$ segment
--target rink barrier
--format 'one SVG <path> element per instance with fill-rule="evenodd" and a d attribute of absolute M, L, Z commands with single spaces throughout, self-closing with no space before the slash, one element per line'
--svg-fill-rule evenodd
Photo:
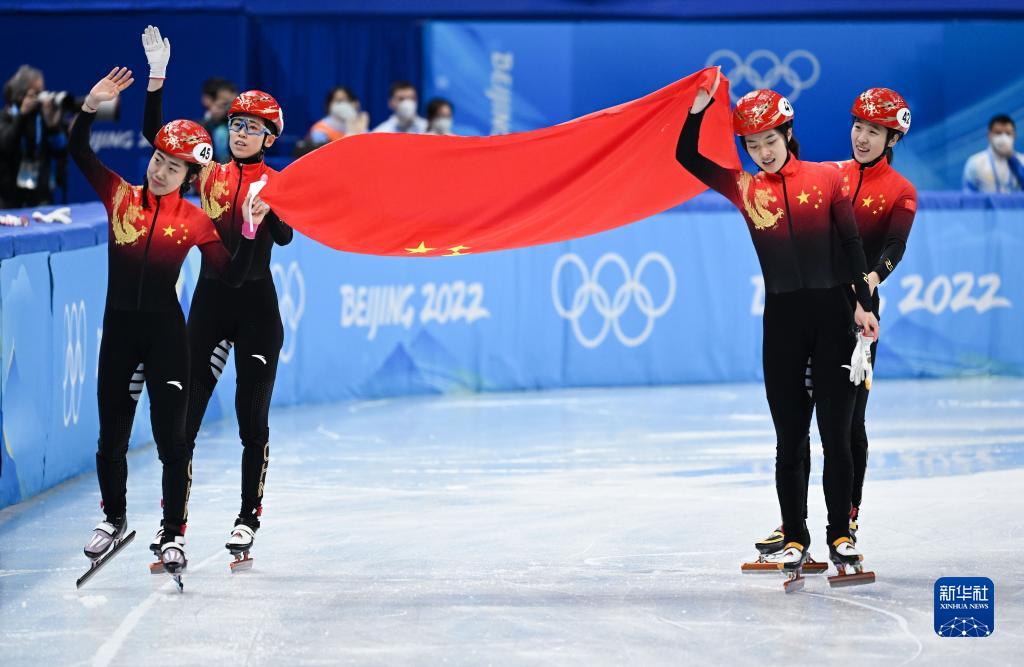
<path fill-rule="evenodd" d="M 382 258 L 338 253 L 298 235 L 292 245 L 276 249 L 272 267 L 285 334 L 273 404 L 284 405 L 407 395 L 596 386 L 759 381 L 763 285 L 749 235 L 739 215 L 717 195 L 705 194 L 682 206 L 625 228 L 572 242 L 494 254 L 446 259 Z M 106 217 L 101 204 L 73 206 L 74 224 L 0 228 L 0 334 L 3 366 L 0 387 L 0 507 L 18 502 L 92 467 L 98 430 L 95 395 L 106 278 Z M 1024 197 L 923 193 L 905 260 L 883 287 L 882 333 L 876 375 L 877 379 L 999 374 L 1024 375 L 1024 270 Z M 233 418 L 234 363 L 226 365 L 206 419 Z M 200 269 L 197 251 L 187 258 L 178 285 L 186 309 Z M 132 447 L 151 439 L 144 391 L 132 436 Z"/>

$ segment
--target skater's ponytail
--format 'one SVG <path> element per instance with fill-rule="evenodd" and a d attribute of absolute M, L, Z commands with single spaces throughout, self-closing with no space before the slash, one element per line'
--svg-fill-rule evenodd
<path fill-rule="evenodd" d="M 793 132 L 787 140 L 787 131 L 793 129 L 793 121 L 791 120 L 777 128 L 783 139 L 787 141 L 787 147 L 789 152 L 794 159 L 799 159 L 800 146 L 795 134 Z"/>

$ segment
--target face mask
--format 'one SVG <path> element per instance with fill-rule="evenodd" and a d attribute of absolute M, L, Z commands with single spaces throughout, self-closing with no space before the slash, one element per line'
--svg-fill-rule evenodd
<path fill-rule="evenodd" d="M 402 120 L 410 120 L 416 115 L 416 101 L 411 99 L 406 99 L 399 102 L 396 109 L 396 115 Z"/>
<path fill-rule="evenodd" d="M 1014 140 L 1013 136 L 1007 133 L 998 133 L 993 136 L 991 140 L 992 146 L 997 152 L 1004 153 L 1009 153 L 1013 151 Z"/>
<path fill-rule="evenodd" d="M 448 117 L 442 117 L 434 119 L 433 124 L 434 129 L 437 133 L 446 134 L 450 132 L 452 127 L 452 119 Z"/>
<path fill-rule="evenodd" d="M 354 106 L 351 102 L 343 101 L 331 103 L 330 114 L 333 117 L 343 121 L 349 121 L 354 119 L 357 114 Z"/>

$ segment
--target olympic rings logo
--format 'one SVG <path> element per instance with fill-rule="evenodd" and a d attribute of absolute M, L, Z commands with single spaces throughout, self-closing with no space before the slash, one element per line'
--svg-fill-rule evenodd
<path fill-rule="evenodd" d="M 305 288 L 303 275 L 296 261 L 291 261 L 286 270 L 281 263 L 274 263 L 271 268 L 272 276 L 280 286 L 279 293 L 279 308 L 282 320 L 286 330 L 285 342 L 282 347 L 279 360 L 283 363 L 289 363 L 294 355 L 298 329 L 305 305 Z"/>
<path fill-rule="evenodd" d="M 83 389 L 85 380 L 86 351 L 87 347 L 86 335 L 87 323 L 86 307 L 83 301 L 64 306 L 65 341 L 65 360 L 62 386 L 63 390 L 63 418 L 65 427 L 72 423 L 77 424 L 79 420 Z"/>
<path fill-rule="evenodd" d="M 754 89 L 774 89 L 781 80 L 791 89 L 787 96 L 792 102 L 796 100 L 802 91 L 812 87 L 820 77 L 821 67 L 817 58 L 809 51 L 802 49 L 793 50 L 781 59 L 772 51 L 765 49 L 759 49 L 750 53 L 744 61 L 736 52 L 726 49 L 720 49 L 709 56 L 705 66 L 722 65 L 725 76 L 735 84 L 744 82 Z M 807 78 L 803 78 L 792 66 L 799 61 L 805 61 L 810 71 Z M 730 90 L 731 101 L 736 102 L 743 95 L 737 84 L 735 89 Z M 769 68 L 762 74 L 757 65 L 762 63 L 767 64 Z"/>
<path fill-rule="evenodd" d="M 671 264 L 663 254 L 650 252 L 642 257 L 632 273 L 624 258 L 615 253 L 607 253 L 600 257 L 591 272 L 581 258 L 575 254 L 562 255 L 555 264 L 552 275 L 551 290 L 554 307 L 560 316 L 570 321 L 575 335 L 580 344 L 589 349 L 598 348 L 611 330 L 622 344 L 628 347 L 638 347 L 650 337 L 656 320 L 667 312 L 674 300 L 676 291 L 676 278 Z M 652 264 L 660 265 L 665 274 L 669 285 L 662 304 L 655 306 L 653 296 L 642 280 L 645 269 Z M 573 295 L 571 305 L 568 309 L 562 302 L 559 288 L 563 272 L 569 264 L 576 267 L 583 280 Z M 620 319 L 634 301 L 638 310 L 646 319 L 646 324 L 639 334 L 631 336 L 625 333 L 621 326 Z M 606 266 L 617 267 L 624 278 L 622 284 L 611 297 L 598 280 Z M 586 336 L 579 322 L 592 303 L 604 322 L 595 336 Z"/>

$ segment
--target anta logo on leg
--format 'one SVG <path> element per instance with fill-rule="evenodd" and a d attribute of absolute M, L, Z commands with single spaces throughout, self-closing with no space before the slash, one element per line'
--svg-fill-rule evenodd
<path fill-rule="evenodd" d="M 272 263 L 271 270 L 278 292 L 279 308 L 285 333 L 284 340 L 280 354 L 280 363 L 289 363 L 294 355 L 299 324 L 304 311 L 305 301 L 305 288 L 303 275 L 296 261 L 291 261 L 286 268 L 280 263 Z"/>
<path fill-rule="evenodd" d="M 656 320 L 666 313 L 674 301 L 676 290 L 676 278 L 672 265 L 664 255 L 650 251 L 642 257 L 632 272 L 623 257 L 615 253 L 607 253 L 600 257 L 591 271 L 577 254 L 565 254 L 556 261 L 552 274 L 551 291 L 554 307 L 560 316 L 570 321 L 576 338 L 583 347 L 591 349 L 598 348 L 611 330 L 625 347 L 638 347 L 650 337 Z M 659 265 L 664 276 L 665 294 L 660 304 L 655 305 L 655 298 L 649 288 L 643 281 L 645 271 L 650 264 Z M 621 319 L 633 305 L 646 321 L 641 331 L 634 335 L 627 334 L 622 327 Z M 617 267 L 621 275 L 621 284 L 611 296 L 599 280 L 603 270 L 607 266 Z M 590 337 L 584 332 L 580 321 L 592 306 L 603 322 L 597 333 Z M 563 279 L 573 273 L 578 273 L 580 279 L 567 308 L 562 297 Z"/>
<path fill-rule="evenodd" d="M 166 384 L 176 387 L 179 391 L 183 390 L 183 386 L 181 382 L 179 381 L 175 381 L 171 380 L 173 381 L 167 381 Z"/>
<path fill-rule="evenodd" d="M 781 59 L 772 51 L 765 49 L 759 49 L 752 52 L 744 59 L 736 52 L 726 49 L 721 49 L 711 54 L 706 62 L 705 67 L 720 65 L 724 76 L 731 82 L 730 97 L 735 104 L 748 90 L 763 89 L 773 89 L 783 93 L 777 86 L 783 81 L 790 90 L 784 95 L 791 101 L 796 101 L 801 92 L 815 85 L 821 75 L 821 66 L 815 55 L 809 51 L 802 49 L 793 50 Z"/>
<path fill-rule="evenodd" d="M 65 427 L 78 423 L 85 377 L 85 369 L 87 348 L 86 330 L 87 326 L 86 307 L 83 301 L 64 306 L 65 339 L 64 344 L 65 358 L 63 382 L 63 417 Z"/>
<path fill-rule="evenodd" d="M 251 357 L 258 360 L 259 361 L 265 365 L 267 365 L 267 361 L 265 356 L 256 354 L 252 354 Z"/>

